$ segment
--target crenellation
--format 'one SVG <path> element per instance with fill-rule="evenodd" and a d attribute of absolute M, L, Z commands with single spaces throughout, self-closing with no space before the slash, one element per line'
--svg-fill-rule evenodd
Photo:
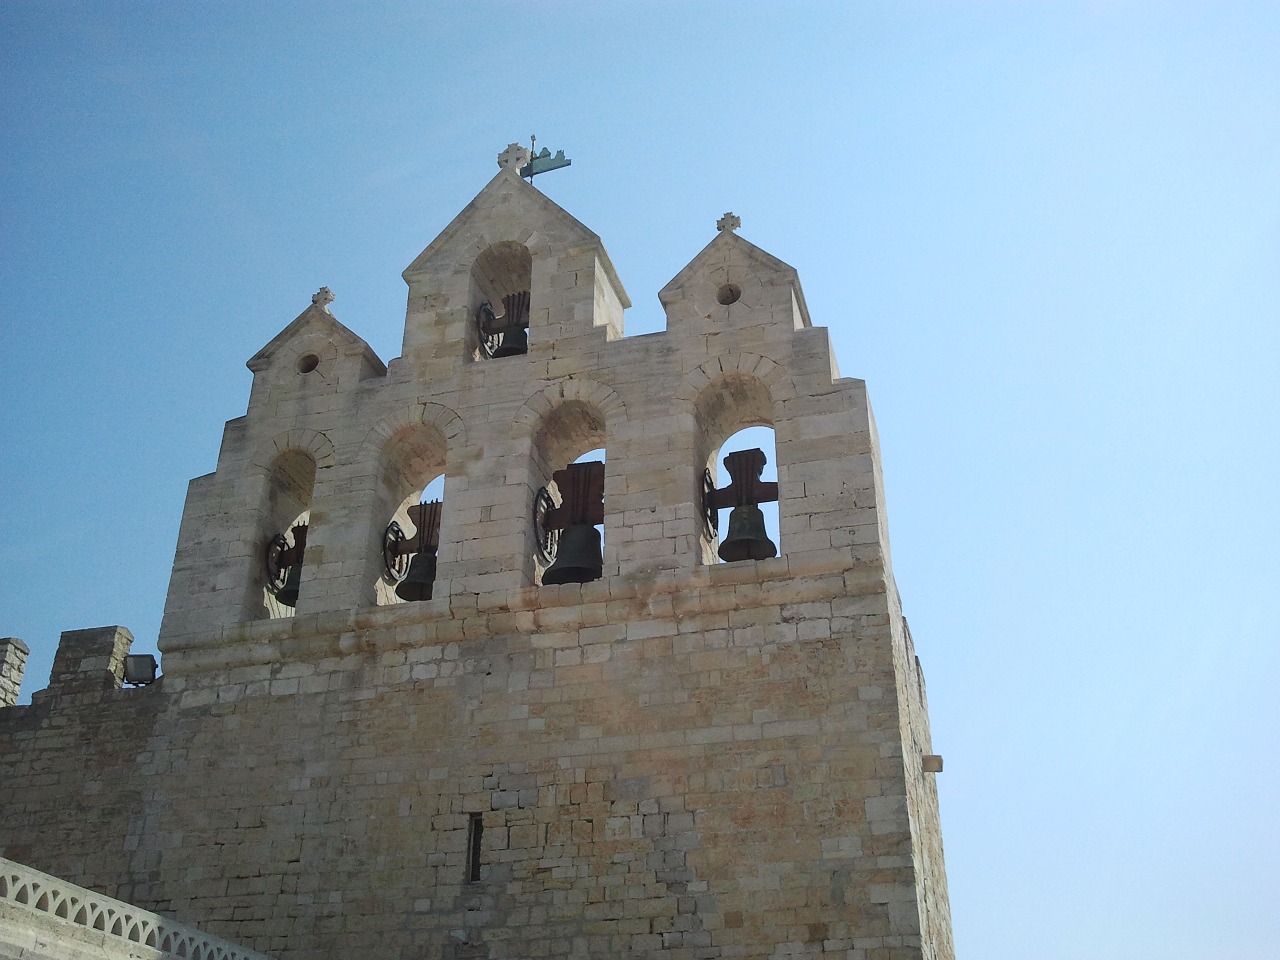
<path fill-rule="evenodd" d="M 29 648 L 21 639 L 14 637 L 0 638 L 0 708 L 13 706 L 17 704 L 25 672 L 26 662 L 29 655 Z"/>

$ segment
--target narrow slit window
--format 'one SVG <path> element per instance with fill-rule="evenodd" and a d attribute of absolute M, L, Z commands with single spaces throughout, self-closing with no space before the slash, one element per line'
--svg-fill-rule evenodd
<path fill-rule="evenodd" d="M 483 815 L 479 813 L 471 813 L 469 820 L 467 851 L 467 882 L 475 882 L 480 880 L 481 853 L 483 830 Z"/>

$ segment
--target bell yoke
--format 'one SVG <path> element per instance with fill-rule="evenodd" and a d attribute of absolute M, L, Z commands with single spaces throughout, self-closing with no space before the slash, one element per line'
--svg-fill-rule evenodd
<path fill-rule="evenodd" d="M 562 501 L 557 506 L 547 487 L 541 489 L 535 503 L 534 521 L 544 556 L 552 561 L 541 576 L 543 585 L 590 582 L 600 578 L 603 570 L 602 538 L 595 526 L 603 523 L 604 462 L 594 461 L 573 464 L 553 474 L 553 481 Z M 715 531 L 718 511 L 731 507 L 726 536 L 717 551 L 724 562 L 768 559 L 777 555 L 777 547 L 767 535 L 761 503 L 778 501 L 778 483 L 759 479 L 768 460 L 762 449 L 754 448 L 729 453 L 723 460 L 732 482 L 719 490 L 708 480 L 703 498 L 709 529 Z M 410 506 L 406 513 L 416 532 L 409 537 L 395 520 L 389 524 L 384 535 L 383 554 L 387 577 L 396 583 L 395 594 L 404 601 L 431 600 L 436 576 L 442 502 L 435 500 Z M 268 575 L 278 601 L 287 606 L 296 606 L 307 528 L 305 524 L 293 527 L 294 546 L 281 534 L 273 538 L 267 550 Z"/>

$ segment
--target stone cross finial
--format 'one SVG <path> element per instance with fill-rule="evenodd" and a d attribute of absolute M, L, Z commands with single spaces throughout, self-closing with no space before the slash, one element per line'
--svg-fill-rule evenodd
<path fill-rule="evenodd" d="M 327 287 L 321 287 L 317 293 L 312 296 L 312 304 L 320 307 L 328 312 L 328 304 L 332 302 L 335 298 L 331 290 Z"/>
<path fill-rule="evenodd" d="M 727 212 L 716 223 L 717 230 L 721 232 L 727 231 L 732 233 L 741 226 L 741 218 L 731 212 Z"/>
<path fill-rule="evenodd" d="M 512 143 L 496 158 L 501 169 L 508 169 L 518 174 L 520 169 L 529 161 L 530 153 L 528 149 L 516 143 Z"/>

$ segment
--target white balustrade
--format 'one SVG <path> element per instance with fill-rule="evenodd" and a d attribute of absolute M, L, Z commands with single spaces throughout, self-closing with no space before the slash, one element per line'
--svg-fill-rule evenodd
<path fill-rule="evenodd" d="M 0 900 L 19 905 L 107 935 L 151 947 L 169 956 L 194 960 L 271 960 L 264 955 L 203 932 L 194 927 L 141 909 L 133 905 L 102 895 L 4 858 L 0 858 Z"/>

